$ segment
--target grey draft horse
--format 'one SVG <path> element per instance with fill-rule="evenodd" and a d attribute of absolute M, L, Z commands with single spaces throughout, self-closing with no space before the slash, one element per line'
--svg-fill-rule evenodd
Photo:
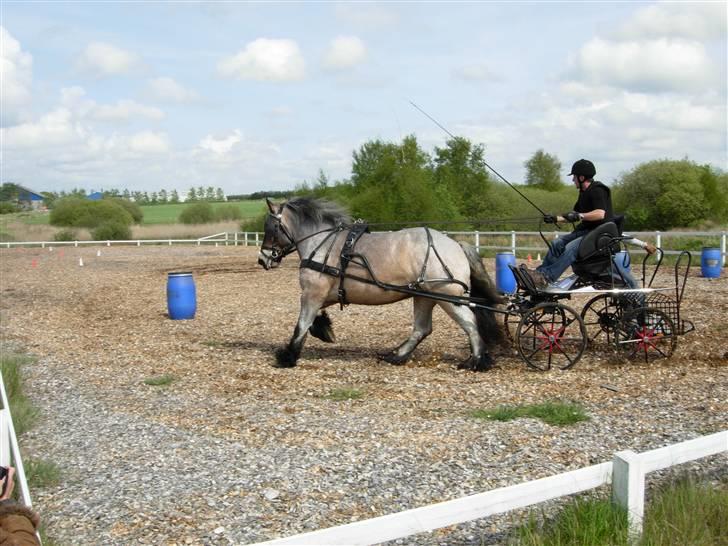
<path fill-rule="evenodd" d="M 269 211 L 265 223 L 265 233 L 257 262 L 266 270 L 277 267 L 286 255 L 297 251 L 301 260 L 300 283 L 302 290 L 298 322 L 288 345 L 277 351 L 275 367 L 295 367 L 308 332 L 325 342 L 335 342 L 330 319 L 323 309 L 337 303 L 376 305 L 389 304 L 412 296 L 414 304 L 414 321 L 411 336 L 392 351 L 377 356 L 393 365 L 405 363 L 421 341 L 432 332 L 432 310 L 437 304 L 464 330 L 470 342 L 471 356 L 457 367 L 481 372 L 490 369 L 494 363 L 487 349 L 503 337 L 492 307 L 504 301 L 496 292 L 476 250 L 472 245 L 460 244 L 439 231 L 427 228 L 409 228 L 394 232 L 368 232 L 362 223 L 357 231 L 350 217 L 339 205 L 325 200 L 306 198 L 295 198 L 277 205 L 267 200 Z M 476 300 L 491 308 L 470 305 Z"/>

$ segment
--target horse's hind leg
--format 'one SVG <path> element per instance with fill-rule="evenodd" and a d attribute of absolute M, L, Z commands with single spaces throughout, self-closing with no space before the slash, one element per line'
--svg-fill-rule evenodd
<path fill-rule="evenodd" d="M 413 328 L 412 332 L 409 338 L 398 347 L 391 352 L 378 355 L 381 359 L 393 364 L 402 364 L 408 361 L 414 349 L 432 332 L 432 313 L 435 301 L 431 299 L 422 297 L 415 297 L 413 300 L 413 309 L 414 313 Z"/>
<path fill-rule="evenodd" d="M 313 323 L 321 306 L 321 302 L 317 301 L 315 302 L 304 294 L 301 297 L 301 306 L 298 321 L 292 337 L 286 347 L 279 349 L 276 353 L 276 362 L 274 366 L 280 368 L 287 368 L 294 367 L 299 357 L 309 329 Z"/>
<path fill-rule="evenodd" d="M 492 359 L 487 350 L 484 342 L 480 335 L 476 317 L 472 310 L 465 306 L 452 304 L 447 302 L 437 302 L 443 309 L 465 332 L 468 336 L 471 348 L 471 356 L 466 360 L 462 362 L 458 365 L 458 369 L 469 369 L 475 371 L 486 371 L 492 367 L 493 363 Z"/>

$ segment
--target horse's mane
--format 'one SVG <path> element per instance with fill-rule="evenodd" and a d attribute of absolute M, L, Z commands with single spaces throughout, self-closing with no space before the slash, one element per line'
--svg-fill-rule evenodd
<path fill-rule="evenodd" d="M 339 223 L 344 224 L 351 224 L 351 218 L 348 212 L 340 205 L 334 202 L 323 199 L 312 198 L 308 197 L 297 197 L 287 201 L 286 206 L 295 212 L 301 222 L 316 225 L 327 223 L 334 225 Z"/>

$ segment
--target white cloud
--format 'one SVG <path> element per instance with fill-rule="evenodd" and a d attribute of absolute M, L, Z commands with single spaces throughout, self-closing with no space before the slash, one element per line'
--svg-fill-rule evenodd
<path fill-rule="evenodd" d="M 84 50 L 76 61 L 77 68 L 96 77 L 102 77 L 127 74 L 137 69 L 140 65 L 140 58 L 135 54 L 110 44 L 99 42 L 91 42 Z"/>
<path fill-rule="evenodd" d="M 109 123 L 129 122 L 133 119 L 144 119 L 158 121 L 165 117 L 164 112 L 157 108 L 144 105 L 129 99 L 122 99 L 113 104 L 99 104 L 92 100 L 86 98 L 86 91 L 81 87 L 75 86 L 70 88 L 62 88 L 61 93 L 61 105 L 69 109 L 80 119 Z"/>
<path fill-rule="evenodd" d="M 199 97 L 195 91 L 187 89 L 178 83 L 174 79 L 167 77 L 159 77 L 149 81 L 148 90 L 150 95 L 156 100 L 183 103 L 191 102 L 197 100 Z"/>
<path fill-rule="evenodd" d="M 157 132 L 147 131 L 143 131 L 130 136 L 128 139 L 128 147 L 131 151 L 143 154 L 162 154 L 170 151 L 170 145 L 166 134 Z"/>
<path fill-rule="evenodd" d="M 587 42 L 577 55 L 574 64 L 574 76 L 590 85 L 605 85 L 638 91 L 670 91 L 701 90 L 713 84 L 715 71 L 702 44 L 697 42 L 663 38 L 641 41 L 615 42 L 596 37 Z"/>
<path fill-rule="evenodd" d="M 274 39 L 260 38 L 246 45 L 245 49 L 233 56 L 223 58 L 217 65 L 218 73 L 225 77 L 244 80 L 273 81 L 280 82 L 302 80 L 305 75 L 305 62 L 296 41 L 285 39 Z"/>
<path fill-rule="evenodd" d="M 111 105 L 98 105 L 91 113 L 94 120 L 106 122 L 115 122 L 126 121 L 132 118 L 142 118 L 152 120 L 160 120 L 164 118 L 164 112 L 157 108 L 143 105 L 128 99 L 123 99 Z"/>
<path fill-rule="evenodd" d="M 330 44 L 324 58 L 324 66 L 329 69 L 340 70 L 351 68 L 363 62 L 367 55 L 366 47 L 363 41 L 359 38 L 355 36 L 337 36 Z"/>
<path fill-rule="evenodd" d="M 708 3 L 702 2 L 677 2 L 675 3 L 661 3 L 650 5 L 641 9 L 618 31 L 617 36 L 627 39 L 640 39 L 670 36 L 674 38 L 680 37 L 689 39 L 700 40 L 724 39 L 726 32 L 726 8 L 723 2 Z"/>
<path fill-rule="evenodd" d="M 0 121 L 0 127 L 16 123 L 24 117 L 25 110 L 30 106 L 31 100 L 32 66 L 33 59 L 29 53 L 23 51 L 20 44 L 4 27 L 0 27 L 0 68 L 2 75 L 2 117 Z"/>
<path fill-rule="evenodd" d="M 61 107 L 50 112 L 34 122 L 28 122 L 2 129 L 4 147 L 8 149 L 47 149 L 55 146 L 69 144 L 77 141 L 83 137 L 85 131 L 80 127 L 74 124 L 71 110 Z"/>
<path fill-rule="evenodd" d="M 235 129 L 232 134 L 221 138 L 217 138 L 212 135 L 208 135 L 200 141 L 199 146 L 201 149 L 206 150 L 218 155 L 223 155 L 229 153 L 233 146 L 242 141 L 242 134 L 239 129 Z"/>

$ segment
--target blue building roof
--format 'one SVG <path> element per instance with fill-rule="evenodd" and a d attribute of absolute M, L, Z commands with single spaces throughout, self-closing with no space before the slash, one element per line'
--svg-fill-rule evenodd
<path fill-rule="evenodd" d="M 43 201 L 44 197 L 38 193 L 31 190 L 22 186 L 18 186 L 18 201 Z"/>
<path fill-rule="evenodd" d="M 103 199 L 103 193 L 99 192 L 93 192 L 87 196 L 87 199 L 92 200 L 99 200 Z"/>

